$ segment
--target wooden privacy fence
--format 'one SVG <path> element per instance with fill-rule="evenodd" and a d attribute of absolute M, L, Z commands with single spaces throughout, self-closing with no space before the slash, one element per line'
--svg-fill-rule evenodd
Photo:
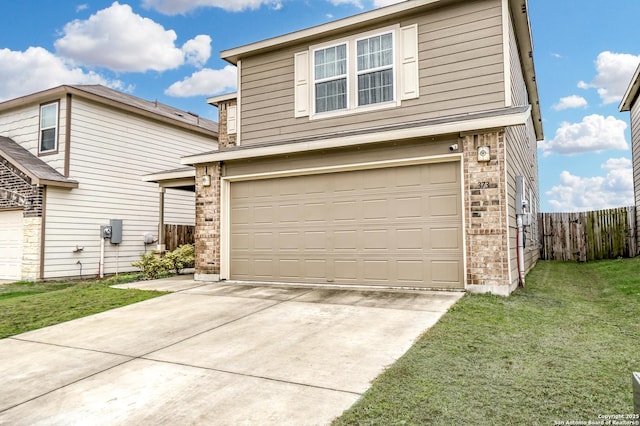
<path fill-rule="evenodd" d="M 569 213 L 539 213 L 539 227 L 541 250 L 541 260 L 572 260 L 581 262 L 622 257 L 635 257 L 638 253 L 636 234 L 636 207 L 627 207 L 587 212 Z"/>
<path fill-rule="evenodd" d="M 184 244 L 193 244 L 194 242 L 195 226 L 185 225 L 180 225 L 164 224 L 165 238 L 166 251 L 171 251 Z"/>

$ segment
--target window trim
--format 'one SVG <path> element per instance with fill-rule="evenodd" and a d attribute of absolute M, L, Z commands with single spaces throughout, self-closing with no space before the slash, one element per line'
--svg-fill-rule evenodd
<path fill-rule="evenodd" d="M 39 110 L 39 120 L 38 143 L 38 155 L 44 155 L 57 154 L 59 147 L 59 129 L 60 107 L 60 100 L 55 101 L 46 103 L 40 105 Z M 54 136 L 54 148 L 47 150 L 42 150 L 42 140 L 43 130 L 55 129 Z M 55 115 L 54 126 L 47 127 L 43 127 L 42 123 L 43 119 L 43 111 L 46 107 L 56 106 L 54 107 Z"/>
<path fill-rule="evenodd" d="M 397 64 L 398 64 L 397 53 L 398 48 L 397 44 L 397 39 L 395 30 L 390 30 L 358 37 L 354 40 L 355 60 L 354 66 L 355 70 L 354 82 L 356 87 L 356 93 L 355 100 L 356 104 L 355 108 L 369 107 L 374 106 L 393 103 L 395 105 L 398 95 Z M 366 40 L 374 37 L 387 35 L 385 34 L 391 34 L 392 56 L 392 62 L 390 66 L 386 66 L 370 68 L 364 71 L 359 71 L 357 65 L 357 46 L 359 41 Z M 392 100 L 373 104 L 360 105 L 358 93 L 359 92 L 358 81 L 358 77 L 361 75 L 387 70 L 390 68 L 392 72 L 393 89 Z"/>
<path fill-rule="evenodd" d="M 326 114 L 339 113 L 348 110 L 350 106 L 351 98 L 350 93 L 351 89 L 350 78 L 350 67 L 351 63 L 350 58 L 350 46 L 348 41 L 340 41 L 333 43 L 314 47 L 310 49 L 311 53 L 311 64 L 310 71 L 311 75 L 312 93 L 311 101 L 313 114 Z M 320 50 L 328 49 L 334 47 L 342 46 L 345 45 L 346 55 L 346 73 L 343 75 L 346 80 L 346 108 L 339 109 L 317 113 L 316 110 L 316 84 L 339 80 L 343 78 L 342 76 L 336 76 L 328 78 L 316 79 L 315 70 L 315 53 Z"/>
<path fill-rule="evenodd" d="M 401 62 L 400 57 L 401 46 L 398 45 L 400 24 L 390 26 L 352 35 L 347 37 L 310 46 L 308 50 L 309 54 L 309 73 L 310 91 L 309 120 L 324 119 L 397 107 L 401 105 L 399 89 L 400 85 L 398 67 Z M 358 105 L 358 89 L 357 80 L 359 73 L 357 69 L 357 41 L 390 33 L 392 35 L 393 57 L 393 101 L 364 105 Z M 338 110 L 323 112 L 316 112 L 315 51 L 343 44 L 347 44 L 347 108 Z"/>

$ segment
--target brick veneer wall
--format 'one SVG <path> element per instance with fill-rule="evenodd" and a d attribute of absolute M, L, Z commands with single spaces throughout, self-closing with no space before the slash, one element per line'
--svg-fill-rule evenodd
<path fill-rule="evenodd" d="M 229 134 L 228 135 L 227 124 L 228 107 L 237 105 L 237 99 L 232 99 L 224 102 L 221 102 L 218 106 L 218 118 L 219 146 L 221 147 L 236 146 L 237 137 L 237 133 Z"/>
<path fill-rule="evenodd" d="M 218 281 L 220 276 L 220 238 L 221 228 L 220 215 L 221 163 L 216 163 L 196 164 L 196 213 L 195 238 L 195 279 L 202 281 Z M 236 145 L 236 134 L 228 135 L 227 130 L 227 110 L 229 106 L 238 104 L 235 98 L 218 104 L 218 130 L 219 134 L 218 141 L 219 150 Z M 205 175 L 210 175 L 210 185 L 205 187 L 202 180 Z"/>
<path fill-rule="evenodd" d="M 220 274 L 220 183 L 221 167 L 219 163 L 196 165 L 196 198 L 195 251 L 195 279 L 203 281 L 218 281 Z M 210 175 L 210 185 L 205 187 L 202 180 L 205 175 Z"/>
<path fill-rule="evenodd" d="M 466 135 L 460 140 L 463 148 L 465 185 L 464 189 L 467 261 L 467 288 L 472 291 L 490 291 L 496 294 L 509 295 L 509 271 L 507 192 L 505 170 L 505 136 L 503 130 L 481 134 Z M 491 150 L 491 160 L 487 162 L 479 162 L 477 158 L 477 149 L 481 146 L 488 146 Z"/>

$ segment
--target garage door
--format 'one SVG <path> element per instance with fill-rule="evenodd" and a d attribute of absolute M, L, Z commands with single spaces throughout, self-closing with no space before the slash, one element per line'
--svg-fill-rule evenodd
<path fill-rule="evenodd" d="M 23 239 L 23 211 L 0 211 L 0 279 L 21 279 L 21 273 L 22 249 Z"/>
<path fill-rule="evenodd" d="M 326 283 L 445 288 L 463 288 L 463 253 L 460 169 L 460 162 L 449 162 L 374 169 L 237 182 L 231 183 L 230 206 L 230 278 L 235 280 Z"/>

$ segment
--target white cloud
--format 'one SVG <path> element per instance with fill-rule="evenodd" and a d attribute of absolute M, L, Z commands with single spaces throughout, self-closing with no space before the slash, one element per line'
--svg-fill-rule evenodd
<path fill-rule="evenodd" d="M 538 148 L 543 151 L 544 156 L 548 156 L 554 153 L 569 155 L 588 152 L 601 152 L 605 150 L 614 149 L 625 150 L 629 148 L 626 140 L 625 133 L 627 126 L 626 122 L 619 120 L 612 116 L 605 117 L 601 115 L 594 114 L 584 117 L 582 122 L 578 123 L 572 123 L 564 122 L 556 131 L 555 137 L 549 141 L 543 141 L 538 144 Z"/>
<path fill-rule="evenodd" d="M 30 47 L 25 52 L 6 49 L 0 49 L 0 100 L 6 100 L 22 96 L 64 84 L 100 84 L 119 89 L 124 89 L 122 81 L 110 81 L 94 72 L 86 72 L 80 68 L 70 67 L 62 60 L 43 48 L 39 47 Z"/>
<path fill-rule="evenodd" d="M 182 50 L 183 51 L 187 62 L 197 67 L 202 67 L 207 62 L 211 55 L 211 37 L 207 35 L 198 35 L 193 39 L 188 41 L 183 45 Z"/>
<path fill-rule="evenodd" d="M 165 92 L 166 95 L 177 97 L 204 96 L 209 96 L 227 91 L 232 91 L 236 90 L 237 80 L 237 68 L 228 64 L 225 68 L 218 70 L 210 69 L 206 68 L 196 72 L 183 80 L 172 84 Z"/>
<path fill-rule="evenodd" d="M 567 109 L 578 108 L 586 107 L 588 104 L 586 99 L 580 96 L 572 95 L 573 96 L 564 97 L 560 99 L 558 103 L 553 106 L 553 110 L 554 109 L 558 111 Z"/>
<path fill-rule="evenodd" d="M 362 10 L 364 7 L 362 0 L 328 0 L 331 4 L 335 6 L 344 5 L 352 5 Z M 406 0 L 373 0 L 373 7 L 378 8 L 387 6 L 405 1 Z"/>
<path fill-rule="evenodd" d="M 92 67 L 101 67 L 122 72 L 143 72 L 149 70 L 162 71 L 179 67 L 187 60 L 191 63 L 204 64 L 210 55 L 210 46 L 204 46 L 212 40 L 207 36 L 199 36 L 192 40 L 187 41 L 182 49 L 174 45 L 178 35 L 172 30 L 166 30 L 158 23 L 134 13 L 129 5 L 114 2 L 110 7 L 99 11 L 85 20 L 75 20 L 65 25 L 62 37 L 55 42 L 56 51 L 60 55 L 70 59 L 79 64 Z"/>
<path fill-rule="evenodd" d="M 239 12 L 247 10 L 254 10 L 258 9 L 264 5 L 276 10 L 282 9 L 282 0 L 142 0 L 143 7 L 155 10 L 167 15 L 175 15 L 187 13 L 198 8 L 209 7 L 214 7 L 233 12 Z"/>
<path fill-rule="evenodd" d="M 582 89 L 596 88 L 604 104 L 620 102 L 640 61 L 640 56 L 625 54 L 613 53 L 608 51 L 604 51 L 599 54 L 596 61 L 597 76 L 589 83 L 582 81 L 578 82 L 578 87 Z"/>
<path fill-rule="evenodd" d="M 79 12 L 88 9 L 88 4 L 81 4 L 76 7 L 76 12 Z"/>
<path fill-rule="evenodd" d="M 399 3 L 406 0 L 374 0 L 374 5 L 376 8 L 388 6 L 394 4 Z"/>
<path fill-rule="evenodd" d="M 610 159 L 600 167 L 608 172 L 606 176 L 588 177 L 581 177 L 573 175 L 567 171 L 563 171 L 560 175 L 560 183 L 545 193 L 554 211 L 585 211 L 628 206 L 634 204 L 634 195 L 632 163 L 628 158 Z"/>
<path fill-rule="evenodd" d="M 329 0 L 331 4 L 335 6 L 346 5 L 352 5 L 360 9 L 361 9 L 365 8 L 361 0 Z"/>

